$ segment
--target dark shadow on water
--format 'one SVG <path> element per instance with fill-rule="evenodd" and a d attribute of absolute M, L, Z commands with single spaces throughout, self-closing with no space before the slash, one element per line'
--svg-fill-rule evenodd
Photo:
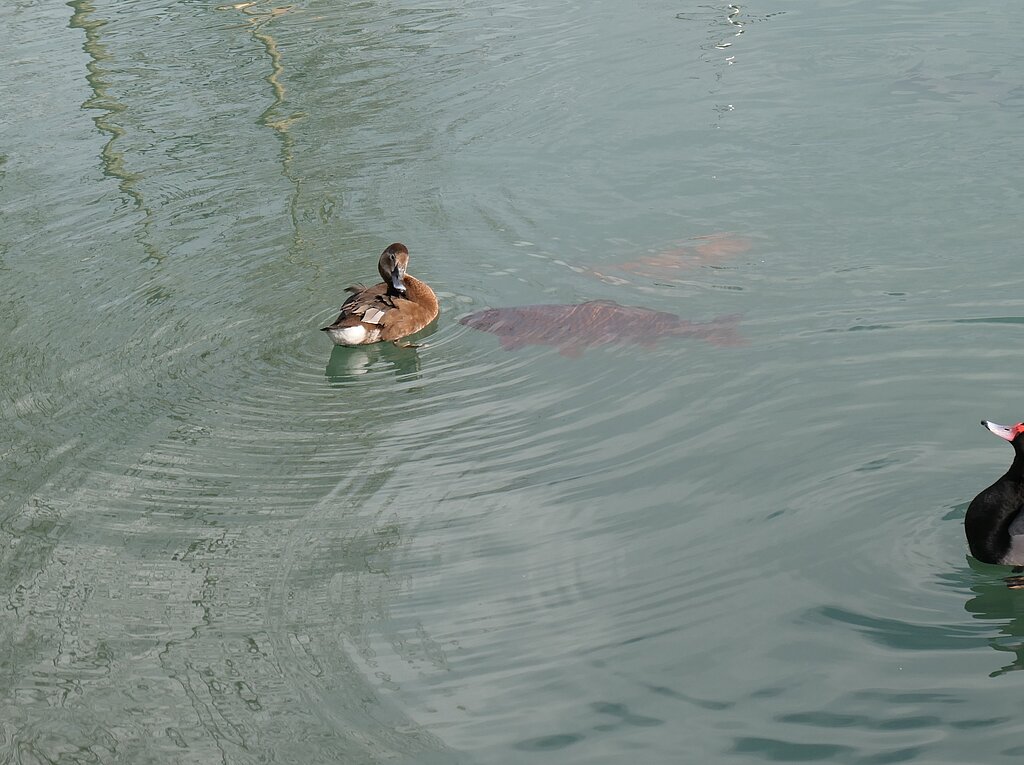
<path fill-rule="evenodd" d="M 1009 663 L 992 672 L 989 676 L 994 677 L 1024 668 L 1024 590 L 1008 588 L 1004 579 L 1011 573 L 1007 567 L 984 564 L 968 556 L 971 579 L 969 586 L 975 596 L 966 602 L 963 608 L 976 619 L 999 622 L 999 634 L 987 640 L 994 650 L 1008 654 Z"/>
<path fill-rule="evenodd" d="M 988 317 L 972 318 L 956 319 L 951 323 L 958 324 L 1024 324 L 1024 317 L 1006 316 L 1008 317 Z"/>
<path fill-rule="evenodd" d="M 363 378 L 367 375 L 379 375 L 385 372 L 391 372 L 400 380 L 418 379 L 420 372 L 420 358 L 416 348 L 408 347 L 398 347 L 391 343 L 377 343 L 372 345 L 355 347 L 333 346 L 325 371 L 325 375 L 330 383 L 336 385 L 347 385 Z"/>
<path fill-rule="evenodd" d="M 662 725 L 666 722 L 661 719 L 638 714 L 631 712 L 624 703 L 599 701 L 588 704 L 590 712 L 598 716 L 596 724 L 592 725 L 588 731 L 579 730 L 545 735 L 516 742 L 513 747 L 521 751 L 553 751 L 566 748 L 583 740 L 593 733 L 607 733 L 630 727 L 648 728 Z"/>
<path fill-rule="evenodd" d="M 854 753 L 853 749 L 847 746 L 826 744 L 809 744 L 779 739 L 756 737 L 740 737 L 735 740 L 733 751 L 740 754 L 756 755 L 764 759 L 785 762 L 821 762 L 832 761 L 841 756 L 848 756 Z"/>
<path fill-rule="evenodd" d="M 812 609 L 807 615 L 812 621 L 838 623 L 854 629 L 873 642 L 886 648 L 916 651 L 949 650 L 975 648 L 978 640 L 988 633 L 988 629 L 966 625 L 926 625 L 892 618 L 875 616 L 832 605 L 824 605 Z"/>
<path fill-rule="evenodd" d="M 993 677 L 1024 668 L 1024 590 L 1008 588 L 1006 580 L 1012 570 L 1007 567 L 984 564 L 967 555 L 967 567 L 940 575 L 943 584 L 959 591 L 969 590 L 974 596 L 965 602 L 964 609 L 977 621 L 940 625 L 916 623 L 912 621 L 872 615 L 833 605 L 824 605 L 810 610 L 806 616 L 813 621 L 838 623 L 854 629 L 872 642 L 890 649 L 925 651 L 973 650 L 986 643 L 995 650 L 1008 655 L 1009 662 L 991 673 Z"/>
<path fill-rule="evenodd" d="M 515 744 L 515 748 L 524 751 L 552 751 L 563 749 L 584 739 L 585 735 L 578 733 L 564 733 L 562 734 L 554 734 L 522 741 Z"/>

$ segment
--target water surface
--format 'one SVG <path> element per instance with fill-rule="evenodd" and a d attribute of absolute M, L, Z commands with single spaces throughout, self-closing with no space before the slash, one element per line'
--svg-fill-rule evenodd
<path fill-rule="evenodd" d="M 1006 570 L 969 561 L 961 534 L 965 505 L 1010 462 L 1010 451 L 975 423 L 1021 420 L 1019 343 L 1024 305 L 1018 266 L 1022 97 L 1018 5 L 834 2 L 779 5 L 464 3 L 157 4 L 79 0 L 63 5 L 25 0 L 10 8 L 0 160 L 0 578 L 7 596 L 0 632 L 0 762 L 250 763 L 387 762 L 1013 762 L 1024 752 L 1013 711 L 1024 661 L 1024 600 L 1000 581 Z M 588 347 L 577 356 L 537 345 L 510 350 L 457 320 L 483 308 L 609 300 L 702 322 L 737 313 L 746 345 L 723 347 L 687 338 Z M 419 348 L 331 348 L 319 331 L 352 282 L 372 279 L 378 252 L 397 239 L 411 248 L 411 271 L 436 287 L 443 312 Z"/>

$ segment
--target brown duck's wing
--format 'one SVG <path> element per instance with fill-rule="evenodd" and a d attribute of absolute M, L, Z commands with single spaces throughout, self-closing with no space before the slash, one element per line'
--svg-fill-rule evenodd
<path fill-rule="evenodd" d="M 365 298 L 371 298 L 379 290 L 386 290 L 386 285 L 382 283 L 369 288 L 361 284 L 353 285 L 345 288 L 345 292 L 352 293 L 346 299 L 339 310 L 344 311 L 345 307 L 355 301 Z"/>
<path fill-rule="evenodd" d="M 398 340 L 421 330 L 436 318 L 438 312 L 435 305 L 427 305 L 402 298 L 393 298 L 394 308 L 386 313 L 381 323 L 381 339 L 387 341 Z"/>
<path fill-rule="evenodd" d="M 325 329 L 358 323 L 381 324 L 385 322 L 387 313 L 394 305 L 392 297 L 387 294 L 387 286 L 383 283 L 370 288 L 354 287 L 345 288 L 352 293 L 341 306 L 340 313 L 335 321 Z"/>

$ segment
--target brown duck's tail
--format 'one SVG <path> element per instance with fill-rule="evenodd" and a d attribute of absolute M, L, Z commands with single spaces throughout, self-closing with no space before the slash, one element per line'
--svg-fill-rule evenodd
<path fill-rule="evenodd" d="M 718 347 L 734 347 L 747 345 L 748 341 L 739 333 L 738 327 L 742 314 L 730 314 L 716 317 L 706 322 L 694 323 L 683 321 L 680 325 L 678 333 L 685 336 L 698 337 Z"/>

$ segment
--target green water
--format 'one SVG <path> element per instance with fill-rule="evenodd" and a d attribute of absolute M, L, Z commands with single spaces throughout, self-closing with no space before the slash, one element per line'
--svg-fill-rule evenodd
<path fill-rule="evenodd" d="M 1024 594 L 1004 587 L 1005 570 L 968 559 L 961 525 L 967 502 L 1009 464 L 1012 452 L 976 422 L 1024 420 L 1020 227 L 1024 101 L 1019 4 L 821 2 L 774 5 L 298 2 L 294 5 L 20 1 L 8 8 L 0 113 L 0 674 L 0 763 L 339 763 L 1018 762 L 1024 748 L 1015 714 L 1024 664 Z M 701 321 L 739 313 L 743 346 L 668 337 L 645 343 L 503 349 L 495 337 L 457 323 L 475 309 L 608 299 Z M 376 256 L 393 240 L 410 246 L 410 271 L 436 288 L 443 312 L 419 348 L 333 349 L 318 327 L 333 316 L 348 284 L 373 279 Z"/>

